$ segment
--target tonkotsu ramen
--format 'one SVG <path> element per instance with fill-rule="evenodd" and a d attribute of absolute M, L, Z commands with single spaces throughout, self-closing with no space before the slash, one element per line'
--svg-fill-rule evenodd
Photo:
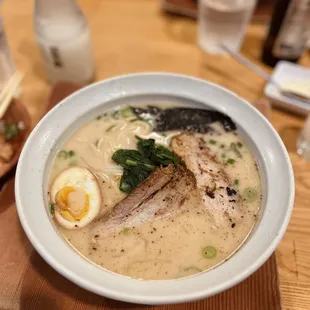
<path fill-rule="evenodd" d="M 261 186 L 259 172 L 254 158 L 246 144 L 238 134 L 234 122 L 227 116 L 217 111 L 165 105 L 145 105 L 123 107 L 108 112 L 85 124 L 66 141 L 54 160 L 49 178 L 50 211 L 58 231 L 79 254 L 100 267 L 115 273 L 134 278 L 152 280 L 175 279 L 206 271 L 227 260 L 244 242 L 254 226 L 261 203 Z"/>

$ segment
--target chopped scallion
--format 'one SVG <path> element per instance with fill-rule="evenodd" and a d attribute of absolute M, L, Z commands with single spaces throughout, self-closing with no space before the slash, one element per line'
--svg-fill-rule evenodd
<path fill-rule="evenodd" d="M 132 160 L 128 159 L 126 159 L 125 163 L 127 164 L 125 165 L 132 166 L 137 166 L 138 165 L 137 161 Z"/>
<path fill-rule="evenodd" d="M 134 116 L 133 112 L 131 107 L 127 107 L 121 110 L 122 117 L 123 116 L 125 118 L 132 116 Z"/>
<path fill-rule="evenodd" d="M 207 259 L 211 259 L 216 257 L 217 253 L 217 251 L 215 247 L 211 246 L 207 246 L 202 249 L 202 256 Z"/>
<path fill-rule="evenodd" d="M 50 212 L 53 216 L 55 212 L 55 206 L 52 202 L 52 204 L 50 204 Z"/>
<path fill-rule="evenodd" d="M 258 193 L 256 189 L 251 187 L 246 188 L 243 192 L 243 197 L 245 200 L 245 201 L 250 203 L 255 201 L 258 197 Z"/>
<path fill-rule="evenodd" d="M 58 153 L 58 158 L 62 159 L 66 159 L 68 157 L 68 153 L 65 151 L 63 150 Z"/>
<path fill-rule="evenodd" d="M 126 227 L 120 232 L 126 235 L 130 232 L 130 228 Z"/>
<path fill-rule="evenodd" d="M 239 185 L 239 180 L 237 179 L 234 180 L 234 185 L 237 186 Z"/>
<path fill-rule="evenodd" d="M 233 165 L 235 162 L 235 160 L 231 158 L 229 158 L 226 162 L 231 165 Z"/>
<path fill-rule="evenodd" d="M 236 154 L 237 157 L 242 158 L 242 154 L 241 153 L 237 147 L 236 143 L 231 143 L 230 147 L 232 151 Z"/>
<path fill-rule="evenodd" d="M 67 152 L 68 156 L 69 157 L 73 157 L 75 154 L 76 153 L 72 150 L 71 150 Z"/>

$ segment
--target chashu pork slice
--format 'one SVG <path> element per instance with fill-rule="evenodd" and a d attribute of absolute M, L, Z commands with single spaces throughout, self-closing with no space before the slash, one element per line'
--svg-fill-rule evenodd
<path fill-rule="evenodd" d="M 215 156 L 212 156 L 201 134 L 193 133 L 183 133 L 173 138 L 171 142 L 171 146 L 173 150 L 183 161 L 185 165 L 194 175 L 197 183 L 197 187 L 201 194 L 203 203 L 215 221 L 215 225 L 219 227 L 223 225 L 233 225 L 241 221 L 245 213 L 242 203 L 243 200 L 237 191 L 233 189 L 231 180 L 225 171 L 225 165 L 216 161 Z"/>
<path fill-rule="evenodd" d="M 148 178 L 144 181 L 131 193 L 114 207 L 108 214 L 97 220 L 92 231 L 93 236 L 97 235 L 101 238 L 113 233 L 117 233 L 125 227 L 136 227 L 151 221 L 187 210 L 188 207 L 195 207 L 200 201 L 200 196 L 196 192 L 196 180 L 192 172 L 181 166 L 175 168 L 171 165 L 165 168 L 158 168 L 152 172 Z"/>

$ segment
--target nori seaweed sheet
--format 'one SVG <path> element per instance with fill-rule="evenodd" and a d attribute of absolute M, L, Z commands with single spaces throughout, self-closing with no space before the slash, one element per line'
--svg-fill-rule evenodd
<path fill-rule="evenodd" d="M 213 130 L 209 125 L 215 122 L 220 122 L 225 130 L 227 132 L 236 130 L 236 126 L 234 122 L 226 115 L 220 112 L 212 110 L 193 108 L 182 107 L 176 108 L 161 109 L 155 106 L 149 106 L 146 108 L 142 108 L 132 107 L 134 113 L 138 118 L 146 120 L 151 118 L 153 122 L 154 126 L 154 130 L 160 132 L 174 130 L 181 130 L 192 131 L 202 133 L 206 133 Z"/>

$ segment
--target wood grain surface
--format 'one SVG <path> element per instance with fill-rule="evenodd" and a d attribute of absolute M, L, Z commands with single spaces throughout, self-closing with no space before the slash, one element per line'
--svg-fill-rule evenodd
<path fill-rule="evenodd" d="M 196 44 L 196 21 L 163 15 L 160 11 L 158 0 L 80 0 L 79 2 L 89 22 L 97 72 L 96 80 L 130 72 L 151 71 L 167 71 L 195 76 L 217 83 L 231 90 L 251 102 L 262 97 L 264 83 L 262 79 L 227 56 L 218 57 L 201 54 Z M 0 309 L 84 309 L 88 303 L 88 309 L 97 309 L 100 304 L 109 305 L 111 309 L 133 309 L 132 306 L 108 301 L 89 293 L 70 284 L 46 265 L 34 251 L 24 234 L 17 218 L 13 196 L 13 182 L 11 182 L 0 202 Z M 296 153 L 295 142 L 300 130 L 303 125 L 303 119 L 282 111 L 274 109 L 271 114 L 271 122 L 282 138 L 289 152 L 293 165 L 296 182 L 296 195 L 294 211 L 287 231 L 276 252 L 280 276 L 280 284 L 284 309 L 295 310 L 310 310 L 310 196 L 308 196 L 310 187 L 310 163 L 304 162 Z M 37 122 L 46 110 L 51 87 L 46 80 L 42 59 L 34 37 L 32 21 L 33 0 L 8 0 L 2 4 L 2 13 L 10 45 L 18 68 L 27 73 L 22 90 L 22 100 L 31 115 L 33 125 Z M 248 28 L 247 36 L 242 50 L 243 54 L 258 63 L 262 44 L 266 29 L 261 25 L 253 25 Z M 180 306 L 174 309 L 207 309 L 204 303 L 195 303 L 188 306 Z M 310 55 L 307 51 L 301 60 L 301 64 L 310 67 Z M 236 309 L 227 305 L 227 309 Z"/>
<path fill-rule="evenodd" d="M 265 265 L 245 281 L 229 290 L 210 298 L 195 302 L 177 305 L 155 306 L 147 306 L 130 304 L 116 301 L 101 297 L 80 288 L 57 273 L 43 260 L 30 244 L 19 223 L 13 198 L 13 182 L 11 182 L 0 208 L 0 248 L 5 250 L 0 257 L 0 309 L 53 310 L 81 309 L 90 310 L 106 310 L 119 309 L 136 310 L 140 309 L 145 310 L 196 310 L 200 309 L 209 310 L 281 310 L 278 273 L 274 254 Z"/>

